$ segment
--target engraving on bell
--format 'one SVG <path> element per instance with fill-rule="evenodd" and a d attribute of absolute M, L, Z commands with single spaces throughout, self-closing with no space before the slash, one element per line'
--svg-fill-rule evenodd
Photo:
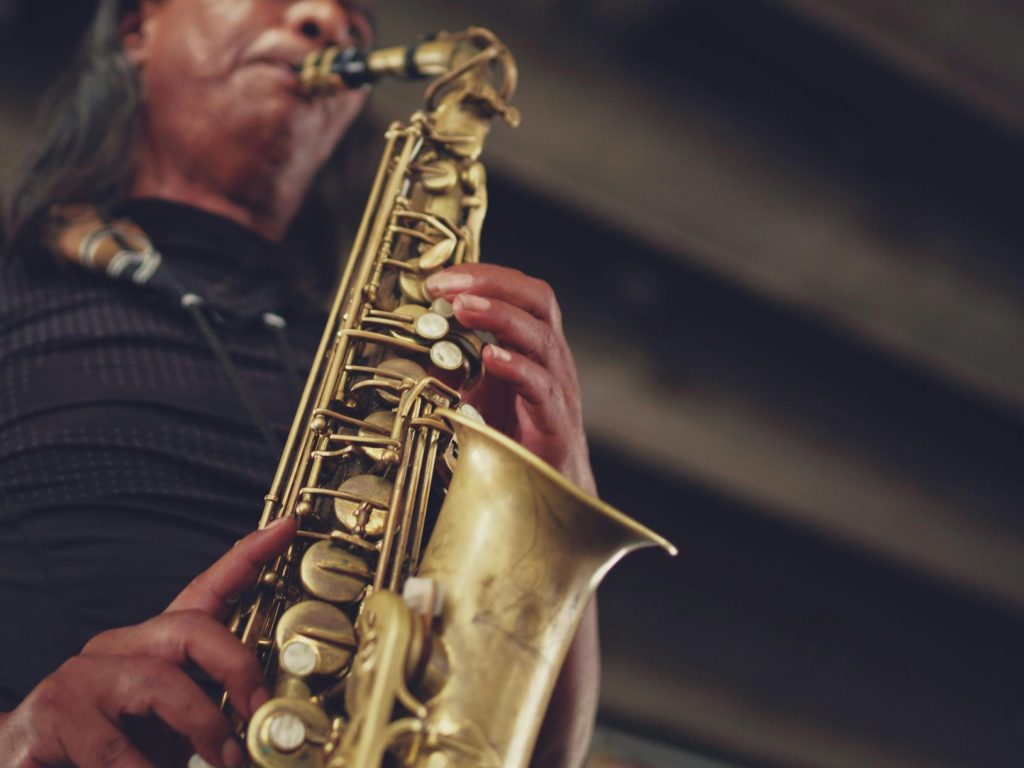
<path fill-rule="evenodd" d="M 275 630 L 275 643 L 280 651 L 299 641 L 313 648 L 316 658 L 315 667 L 307 674 L 335 674 L 348 664 L 356 647 L 355 633 L 351 620 L 338 608 L 328 603 L 315 600 L 308 600 L 292 605 L 281 617 Z M 298 655 L 304 651 L 295 651 Z"/>
<path fill-rule="evenodd" d="M 320 541 L 309 548 L 303 557 L 300 567 L 300 575 L 303 586 L 311 594 L 320 599 L 335 603 L 347 603 L 358 599 L 363 592 L 365 586 L 372 578 L 372 574 L 366 561 L 358 555 L 340 547 L 329 541 Z"/>
<path fill-rule="evenodd" d="M 431 340 L 438 340 L 442 339 L 447 335 L 450 326 L 448 320 L 442 316 L 433 312 L 426 312 L 416 319 L 415 326 L 416 333 L 423 338 Z"/>
<path fill-rule="evenodd" d="M 450 341 L 445 340 L 436 342 L 431 348 L 430 353 L 431 361 L 439 368 L 443 370 L 454 371 L 459 370 L 462 366 L 464 362 L 464 355 L 461 349 L 454 343 Z"/>
<path fill-rule="evenodd" d="M 279 752 L 290 753 L 299 749 L 304 743 L 306 739 L 306 731 L 305 724 L 297 715 L 287 712 L 281 712 L 271 717 L 267 725 L 268 742 Z"/>
<path fill-rule="evenodd" d="M 389 504 L 394 484 L 385 478 L 370 474 L 352 476 L 345 480 L 337 490 L 364 501 L 355 501 L 335 497 L 334 504 L 335 516 L 340 524 L 349 531 L 358 533 L 374 539 L 383 534 L 387 518 L 387 505 Z M 384 506 L 383 510 L 372 504 Z"/>

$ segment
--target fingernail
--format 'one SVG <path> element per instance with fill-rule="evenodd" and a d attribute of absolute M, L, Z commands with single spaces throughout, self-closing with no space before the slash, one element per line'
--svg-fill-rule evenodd
<path fill-rule="evenodd" d="M 229 738 L 224 744 L 221 751 L 222 760 L 227 768 L 240 768 L 243 766 L 245 757 L 241 747 L 237 741 L 233 738 Z"/>
<path fill-rule="evenodd" d="M 259 687 L 251 694 L 249 702 L 250 708 L 250 716 L 255 713 L 258 709 L 270 699 L 270 696 L 266 689 Z"/>
<path fill-rule="evenodd" d="M 491 303 L 488 299 L 470 294 L 463 293 L 456 296 L 453 303 L 456 308 L 473 311 L 486 311 L 490 309 Z"/>
<path fill-rule="evenodd" d="M 511 360 L 511 354 L 506 350 L 494 344 L 488 346 L 490 347 L 492 357 L 499 362 L 507 362 Z"/>
<path fill-rule="evenodd" d="M 463 291 L 467 289 L 472 285 L 473 279 L 471 275 L 463 273 L 453 273 L 441 272 L 431 276 L 425 281 L 424 286 L 427 292 L 431 297 Z"/>
<path fill-rule="evenodd" d="M 266 526 L 265 526 L 264 530 L 268 530 L 279 527 L 291 518 L 287 516 L 283 516 L 276 519 Z"/>

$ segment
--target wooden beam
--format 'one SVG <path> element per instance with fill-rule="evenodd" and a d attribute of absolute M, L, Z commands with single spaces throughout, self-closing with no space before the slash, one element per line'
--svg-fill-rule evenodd
<path fill-rule="evenodd" d="M 1024 50 L 1020 43 L 1024 36 L 1024 8 L 1017 4 L 991 0 L 834 0 L 771 0 L 796 11 L 856 42 L 905 71 L 939 90 L 950 94 L 1024 136 Z"/>
<path fill-rule="evenodd" d="M 1019 340 L 1024 337 L 1024 301 L 1014 285 L 982 265 L 1019 259 L 1018 242 L 998 236 L 998 220 L 947 231 L 951 212 L 928 205 L 929 188 L 923 186 L 915 202 L 884 200 L 853 184 L 790 141 L 782 148 L 772 134 L 721 99 L 709 99 L 680 78 L 672 91 L 659 89 L 616 68 L 604 48 L 587 42 L 575 29 L 548 29 L 536 19 L 493 4 L 471 6 L 442 0 L 427 7 L 409 0 L 395 0 L 381 7 L 381 27 L 390 43 L 414 37 L 427 29 L 482 23 L 500 30 L 521 61 L 523 126 L 517 131 L 497 130 L 488 153 L 491 166 L 547 197 L 563 202 L 666 253 L 732 281 L 754 294 L 798 309 L 828 325 L 977 392 L 1024 412 L 1024 357 L 1018 354 Z M 404 114 L 416 95 L 382 87 L 375 103 L 382 114 Z M 916 228 L 894 233 L 892 220 L 916 220 Z"/>

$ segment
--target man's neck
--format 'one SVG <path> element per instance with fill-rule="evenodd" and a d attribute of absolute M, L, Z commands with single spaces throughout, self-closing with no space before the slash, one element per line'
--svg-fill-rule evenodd
<path fill-rule="evenodd" d="M 152 183 L 153 179 L 145 179 L 133 185 L 130 194 L 131 198 L 156 198 L 184 204 L 221 216 L 249 229 L 269 240 L 277 242 L 283 239 L 290 216 L 285 221 L 278 221 L 250 206 L 237 202 L 227 195 L 220 194 L 201 184 L 161 183 Z"/>
<path fill-rule="evenodd" d="M 303 196 L 306 184 L 297 182 L 295 169 L 270 169 L 251 162 L 231 162 L 231 158 L 222 158 L 208 165 L 184 168 L 155 152 L 149 152 L 144 144 L 136 156 L 135 172 L 129 196 L 133 198 L 156 198 L 184 204 L 227 218 L 272 241 L 282 240 Z"/>

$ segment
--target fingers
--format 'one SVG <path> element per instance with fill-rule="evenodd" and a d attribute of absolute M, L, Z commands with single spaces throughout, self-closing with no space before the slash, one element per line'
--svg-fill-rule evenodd
<path fill-rule="evenodd" d="M 250 718 L 253 712 L 267 697 L 263 685 L 263 675 L 256 659 L 234 634 L 212 617 L 197 610 L 168 612 L 137 626 L 108 631 L 92 639 L 83 650 L 83 656 L 152 656 L 180 667 L 192 661 L 224 687 L 234 708 L 245 718 Z"/>
<path fill-rule="evenodd" d="M 123 715 L 156 716 L 175 732 L 188 739 L 195 751 L 212 765 L 225 765 L 225 752 L 237 765 L 241 757 L 241 751 L 234 738 L 231 726 L 219 709 L 183 671 L 174 665 L 159 659 L 137 658 L 130 665 L 118 664 L 117 657 L 105 657 L 104 662 L 110 661 L 120 667 L 114 685 L 101 688 L 97 700 L 100 710 L 115 722 Z"/>
<path fill-rule="evenodd" d="M 556 335 L 550 324 L 538 319 L 522 309 L 499 299 L 483 297 L 472 294 L 460 294 L 454 297 L 453 307 L 457 318 L 461 324 L 470 329 L 491 332 L 501 346 L 513 349 L 543 364 L 549 364 L 551 359 L 561 357 L 564 341 Z"/>
<path fill-rule="evenodd" d="M 82 713 L 74 726 L 79 733 L 79 737 L 64 735 L 61 740 L 66 742 L 64 751 L 72 764 L 78 768 L 155 768 L 152 764 L 134 747 L 126 735 L 119 730 L 109 719 L 94 711 L 87 711 Z"/>
<path fill-rule="evenodd" d="M 484 360 L 488 374 L 509 384 L 522 400 L 532 423 L 543 433 L 555 434 L 564 423 L 564 398 L 556 381 L 547 368 L 523 354 L 492 345 L 485 347 Z"/>
<path fill-rule="evenodd" d="M 457 295 L 464 293 L 501 300 L 520 308 L 536 318 L 549 323 L 560 332 L 561 326 L 561 314 L 552 289 L 546 282 L 528 276 L 517 270 L 491 264 L 464 264 L 446 269 L 431 276 L 425 282 L 425 287 L 431 298 L 444 297 L 450 301 Z"/>
<path fill-rule="evenodd" d="M 157 718 L 186 739 L 205 760 L 215 766 L 241 765 L 243 757 L 228 721 L 195 683 L 180 669 L 167 661 L 150 657 L 105 656 L 82 655 L 71 659 L 36 688 L 14 713 L 32 727 L 21 731 L 36 734 L 40 744 L 30 746 L 29 750 L 40 764 L 72 764 L 86 768 L 105 766 L 151 766 L 122 730 L 122 719 L 132 715 Z"/>
<path fill-rule="evenodd" d="M 295 535 L 296 524 L 293 518 L 281 518 L 266 528 L 255 531 L 241 540 L 229 551 L 188 585 L 168 607 L 166 611 L 198 610 L 221 619 L 226 617 L 234 600 L 246 589 L 255 582 L 262 567 L 274 557 L 284 552 Z"/>

